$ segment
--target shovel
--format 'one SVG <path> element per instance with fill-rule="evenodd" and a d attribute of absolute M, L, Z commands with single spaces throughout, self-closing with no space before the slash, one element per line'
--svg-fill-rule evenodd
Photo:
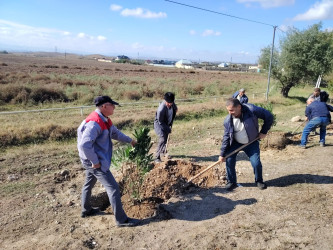
<path fill-rule="evenodd" d="M 168 147 L 168 146 L 170 138 L 170 134 L 169 132 L 167 139 L 167 141 L 165 147 L 164 154 L 167 159 L 169 159 L 169 158 L 168 149 L 167 151 Z"/>
<path fill-rule="evenodd" d="M 294 131 L 293 130 L 292 135 L 294 135 L 297 130 L 303 125 L 304 125 L 304 123 L 308 120 L 303 121 L 300 125 L 298 125 Z"/>
<path fill-rule="evenodd" d="M 202 171 L 188 180 L 187 185 L 190 184 L 191 181 L 197 178 L 210 169 L 220 163 L 222 162 L 220 161 L 218 161 L 212 164 Z M 224 158 L 227 158 L 233 155 L 241 150 L 252 143 L 258 140 L 260 138 L 258 137 L 256 138 L 250 142 L 241 146 L 230 153 Z"/>

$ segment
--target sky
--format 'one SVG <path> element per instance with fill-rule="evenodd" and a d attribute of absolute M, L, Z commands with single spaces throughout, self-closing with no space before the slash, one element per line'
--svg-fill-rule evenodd
<path fill-rule="evenodd" d="M 307 29 L 312 25 L 321 22 L 323 30 L 333 31 L 333 0 L 198 0 L 178 0 L 172 1 L 160 0 L 33 0 L 0 0 L 0 51 L 6 50 L 10 52 L 21 51 L 40 51 L 66 53 L 75 53 L 84 55 L 93 54 L 101 54 L 107 56 L 125 55 L 135 59 L 152 59 L 175 60 L 185 59 L 195 61 L 257 63 L 261 49 L 271 45 L 273 40 L 274 26 L 277 26 L 274 40 L 275 46 L 279 47 L 279 41 L 286 36 L 286 31 L 292 27 L 302 30 Z"/>

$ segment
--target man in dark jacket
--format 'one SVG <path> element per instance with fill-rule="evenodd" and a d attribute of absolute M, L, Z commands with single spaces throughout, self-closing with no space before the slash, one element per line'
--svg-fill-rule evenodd
<path fill-rule="evenodd" d="M 245 89 L 244 88 L 240 89 L 241 90 L 235 92 L 232 97 L 233 98 L 235 98 L 239 100 L 241 104 L 248 103 L 248 98 L 245 94 Z"/>
<path fill-rule="evenodd" d="M 320 146 L 325 146 L 326 128 L 326 127 L 331 121 L 330 111 L 331 112 L 333 112 L 333 108 L 332 106 L 320 101 L 315 101 L 315 97 L 310 97 L 307 101 L 307 106 L 305 112 L 308 121 L 309 121 L 303 130 L 300 147 L 302 148 L 306 148 L 307 140 L 309 135 L 311 131 L 318 127 L 320 128 Z"/>
<path fill-rule="evenodd" d="M 229 114 L 224 121 L 224 133 L 222 143 L 221 152 L 219 158 L 221 162 L 226 162 L 227 180 L 226 189 L 230 191 L 237 187 L 237 178 L 235 168 L 237 154 L 234 154 L 227 158 L 226 157 L 227 155 L 245 144 L 251 143 L 242 149 L 249 158 L 254 171 L 256 184 L 258 188 L 263 189 L 267 188 L 267 185 L 263 182 L 262 171 L 262 165 L 260 159 L 260 151 L 258 139 L 264 139 L 273 122 L 273 115 L 265 109 L 251 104 L 241 104 L 239 100 L 235 98 L 231 98 L 227 100 L 226 105 Z M 258 125 L 258 118 L 263 119 L 264 123 L 260 131 Z"/>
<path fill-rule="evenodd" d="M 167 92 L 164 96 L 164 101 L 160 104 L 156 113 L 155 119 L 154 122 L 154 129 L 159 138 L 159 142 L 156 150 L 155 157 L 155 162 L 161 162 L 161 154 L 165 153 L 167 140 L 169 135 L 171 132 L 172 124 L 175 117 L 177 111 L 177 107 L 175 103 L 174 104 L 175 96 L 172 92 Z"/>

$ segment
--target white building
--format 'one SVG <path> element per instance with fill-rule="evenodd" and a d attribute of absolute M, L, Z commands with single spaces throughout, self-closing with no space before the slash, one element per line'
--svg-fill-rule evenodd
<path fill-rule="evenodd" d="M 177 62 L 176 61 L 175 67 L 180 68 L 189 69 L 193 69 L 193 63 L 191 61 L 184 59 L 181 60 Z"/>

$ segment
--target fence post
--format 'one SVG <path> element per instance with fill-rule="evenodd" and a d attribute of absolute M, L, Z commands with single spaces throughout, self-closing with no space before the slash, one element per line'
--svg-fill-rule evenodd
<path fill-rule="evenodd" d="M 83 108 L 82 106 L 80 110 L 81 112 L 81 116 L 83 116 Z"/>

